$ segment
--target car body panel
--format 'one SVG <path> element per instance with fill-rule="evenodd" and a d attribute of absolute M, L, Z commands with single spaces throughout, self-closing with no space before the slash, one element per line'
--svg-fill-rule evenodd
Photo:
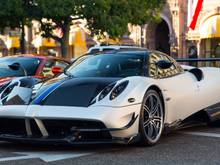
<path fill-rule="evenodd" d="M 183 120 L 189 116 L 205 108 L 215 104 L 219 102 L 220 98 L 220 94 L 216 88 L 218 89 L 217 85 L 220 81 L 220 79 L 216 77 L 212 76 L 199 82 L 196 79 L 194 75 L 188 72 L 184 72 L 184 73 L 176 76 L 164 79 L 156 79 L 137 76 L 122 79 L 118 80 L 116 85 L 124 81 L 129 80 L 129 84 L 126 89 L 117 99 L 113 100 L 109 100 L 109 94 L 102 100 L 97 102 L 90 107 L 112 107 L 114 108 L 138 105 L 142 103 L 142 99 L 147 90 L 152 86 L 157 86 L 162 92 L 166 108 L 166 116 L 165 123 L 171 123 L 177 120 Z M 211 69 L 203 69 L 204 75 L 218 74 L 220 74 L 220 71 L 216 68 Z M 128 100 L 130 97 L 135 98 L 135 102 L 129 104 Z M 53 79 L 49 81 L 55 83 L 60 81 L 59 79 L 54 81 Z M 205 96 L 210 95 L 211 93 L 213 97 L 208 98 Z M 65 108 L 65 106 L 55 106 L 53 107 Z M 57 118 L 61 115 L 57 112 Z M 209 88 L 205 88 L 203 87 L 209 85 Z M 44 106 L 51 108 L 53 106 Z M 61 79 L 61 82 L 64 80 L 66 79 Z M 50 113 L 55 115 L 56 113 Z M 77 81 L 76 79 L 72 81 Z"/>
<path fill-rule="evenodd" d="M 2 106 L 0 106 L 0 131 L 2 121 L 11 121 L 11 119 L 21 119 L 23 122 L 17 121 L 18 125 L 20 124 L 27 129 L 25 133 L 21 131 L 20 135 L 16 135 L 18 130 L 9 132 L 9 137 L 7 130 L 0 135 L 0 139 L 12 141 L 12 140 L 29 141 L 57 141 L 66 141 L 70 143 L 85 143 L 94 142 L 90 139 L 86 139 L 86 137 L 91 137 L 91 134 L 95 134 L 92 137 L 95 142 L 116 140 L 122 142 L 129 143 L 133 139 L 139 137 L 139 124 L 141 111 L 146 93 L 150 90 L 155 90 L 161 98 L 165 114 L 164 119 L 164 125 L 167 127 L 178 126 L 188 118 L 198 113 L 203 112 L 208 116 L 207 121 L 214 121 L 220 119 L 220 110 L 219 106 L 220 98 L 219 87 L 220 79 L 220 70 L 217 68 L 196 68 L 204 76 L 201 80 L 196 77 L 195 72 L 190 72 L 192 68 L 185 66 L 189 69 L 182 70 L 176 74 L 164 78 L 149 76 L 142 74 L 134 76 L 118 77 L 74 77 L 74 75 L 64 74 L 57 78 L 52 79 L 37 85 L 35 87 L 31 87 L 32 91 L 31 101 L 27 104 L 19 102 L 15 106 L 16 102 L 12 104 L 6 104 L 10 100 L 3 101 L 2 96 L 6 87 L 0 95 Z M 128 82 L 120 94 L 111 100 L 111 95 L 114 90 L 124 82 Z M 112 86 L 104 97 L 100 97 L 103 91 L 113 84 Z M 21 93 L 23 87 L 18 85 Z M 19 97 L 22 99 L 22 95 L 17 91 Z M 134 64 L 139 64 L 135 58 Z M 13 131 L 13 122 L 11 122 L 11 128 Z M 16 82 L 15 79 L 9 86 Z"/>

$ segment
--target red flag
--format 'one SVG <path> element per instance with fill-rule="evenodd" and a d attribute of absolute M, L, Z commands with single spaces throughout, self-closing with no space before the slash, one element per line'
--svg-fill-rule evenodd
<path fill-rule="evenodd" d="M 189 27 L 193 30 L 195 29 L 199 14 L 202 8 L 203 4 L 203 1 L 205 0 L 198 0 L 197 4 L 193 17 L 192 21 Z"/>

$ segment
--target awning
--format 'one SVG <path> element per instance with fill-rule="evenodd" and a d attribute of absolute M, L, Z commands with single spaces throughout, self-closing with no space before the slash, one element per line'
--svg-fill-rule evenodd
<path fill-rule="evenodd" d="M 19 48 L 20 46 L 20 37 L 14 36 L 12 37 L 8 37 L 6 43 L 8 49 L 13 48 Z"/>
<path fill-rule="evenodd" d="M 86 34 L 84 30 L 80 28 L 76 28 L 70 32 L 70 34 L 69 45 L 80 46 L 86 46 Z"/>
<path fill-rule="evenodd" d="M 51 38 L 42 38 L 42 45 L 40 46 L 45 47 L 56 47 L 57 46 L 56 41 Z"/>
<path fill-rule="evenodd" d="M 54 48 L 52 47 L 57 47 L 57 45 L 56 41 L 51 38 L 44 38 L 39 35 L 32 41 L 33 46 L 37 48 L 44 47 L 49 47 Z"/>
<path fill-rule="evenodd" d="M 212 16 L 205 20 L 203 24 L 201 25 L 200 30 L 200 37 L 201 39 L 216 38 L 220 38 L 220 15 L 215 15 L 213 16 Z"/>
<path fill-rule="evenodd" d="M 74 57 L 78 57 L 86 53 L 87 51 L 86 33 L 85 32 L 82 28 L 78 27 L 79 28 L 76 28 L 73 30 L 72 31 L 70 34 L 69 46 L 70 45 L 72 45 L 74 50 Z"/>

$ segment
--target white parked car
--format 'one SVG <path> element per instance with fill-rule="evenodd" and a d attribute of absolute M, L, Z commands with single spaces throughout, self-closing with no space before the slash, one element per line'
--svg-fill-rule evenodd
<path fill-rule="evenodd" d="M 96 45 L 96 46 L 90 48 L 87 53 L 90 54 L 92 54 L 102 52 L 109 52 L 115 50 L 121 50 L 125 51 L 125 50 L 127 51 L 132 50 L 136 50 L 145 49 L 143 48 L 134 46 L 130 46 L 114 45 L 108 45 L 104 46 L 100 45 Z"/>
<path fill-rule="evenodd" d="M 20 79 L 14 80 L 9 84 L 4 86 L 1 90 L 0 97 L 1 101 L 0 112 L 0 140 L 29 142 L 81 144 L 108 143 L 122 143 L 126 144 L 134 142 L 138 142 L 144 145 L 153 145 L 158 142 L 164 129 L 174 129 L 191 120 L 209 122 L 213 122 L 220 119 L 220 72 L 219 68 L 188 68 L 185 70 L 172 58 L 164 54 L 157 51 L 140 50 L 132 51 L 123 51 L 94 55 L 89 56 L 76 65 L 72 64 L 65 72 L 65 74 L 34 87 L 32 84 L 33 81 Z"/>
<path fill-rule="evenodd" d="M 130 46 L 114 45 L 97 45 L 93 47 L 92 47 L 88 50 L 87 54 L 92 54 L 105 53 L 103 52 L 108 53 L 109 51 L 109 53 L 113 51 L 127 51 L 134 50 L 132 51 L 139 50 L 146 50 L 146 48 L 139 47 L 135 46 Z M 72 58 L 71 61 L 73 62 L 77 60 L 78 58 L 82 58 L 80 57 L 76 58 Z"/>

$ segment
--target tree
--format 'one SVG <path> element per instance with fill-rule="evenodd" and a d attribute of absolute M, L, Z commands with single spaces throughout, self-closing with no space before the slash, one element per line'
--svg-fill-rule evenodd
<path fill-rule="evenodd" d="M 165 3 L 165 0 L 111 0 L 101 1 L 98 0 L 93 3 L 88 3 L 86 4 L 87 0 L 84 0 L 80 2 L 87 5 L 86 10 L 81 11 L 81 12 L 85 19 L 87 19 L 89 29 L 93 31 L 95 34 L 102 34 L 106 32 L 112 37 L 122 37 L 123 34 L 127 32 L 128 23 L 130 23 L 136 25 L 141 25 L 147 23 L 145 22 L 154 21 L 158 21 L 160 17 L 159 18 L 159 14 Z"/>
<path fill-rule="evenodd" d="M 72 20 L 74 20 L 73 16 L 78 14 L 77 13 L 76 4 L 74 0 L 36 0 L 37 5 L 35 9 L 33 14 L 35 19 L 39 21 L 41 25 L 42 36 L 47 38 L 51 38 L 55 40 L 61 44 L 61 52 L 63 57 L 67 57 L 67 53 L 69 41 L 69 35 L 70 27 Z M 63 35 L 60 37 L 55 34 L 54 35 L 54 30 L 56 30 L 57 29 L 61 29 Z"/>
<path fill-rule="evenodd" d="M 31 12 L 34 13 L 34 18 L 41 23 L 42 36 L 52 38 L 57 41 L 61 44 L 61 52 L 63 57 L 67 57 L 68 52 L 69 34 L 70 27 L 73 21 L 79 19 L 86 19 L 88 28 L 91 30 L 92 34 L 96 34 L 101 35 L 106 32 L 112 37 L 120 37 L 127 31 L 127 27 L 128 23 L 136 24 L 143 24 L 149 21 L 155 21 L 158 17 L 160 11 L 165 3 L 165 0 L 105 0 L 45 0 L 35 0 L 36 4 L 37 4 L 35 10 Z M 62 36 L 57 36 L 54 32 L 55 29 L 61 29 L 63 34 Z M 44 19 L 41 18 L 46 18 L 46 22 Z"/>
<path fill-rule="evenodd" d="M 30 21 L 29 17 L 31 9 L 32 3 L 34 1 L 30 0 L 2 0 L 0 3 L 0 9 L 1 7 L 0 14 L 0 26 L 1 30 L 5 30 L 3 29 L 7 27 L 14 28 L 20 28 L 21 30 L 21 34 L 20 43 L 21 53 L 25 53 L 25 31 L 24 29 L 25 25 L 28 25 Z"/>

